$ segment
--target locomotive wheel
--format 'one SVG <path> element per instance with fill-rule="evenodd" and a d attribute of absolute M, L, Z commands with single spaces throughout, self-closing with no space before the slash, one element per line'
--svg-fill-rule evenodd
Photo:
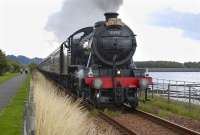
<path fill-rule="evenodd" d="M 91 89 L 90 98 L 91 101 L 95 107 L 96 108 L 100 108 L 100 106 L 98 100 L 96 96 L 97 90 L 93 89 Z"/>
<path fill-rule="evenodd" d="M 129 103 L 132 109 L 136 109 L 138 105 L 138 98 L 136 96 L 135 99 L 131 102 Z"/>

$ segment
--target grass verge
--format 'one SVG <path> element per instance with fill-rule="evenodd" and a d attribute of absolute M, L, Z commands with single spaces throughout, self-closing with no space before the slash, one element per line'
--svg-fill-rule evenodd
<path fill-rule="evenodd" d="M 191 118 L 200 121 L 200 106 L 194 105 L 191 106 L 191 109 L 189 109 L 189 106 L 182 102 L 176 101 L 174 101 L 168 102 L 167 99 L 165 99 L 161 97 L 154 97 L 154 98 L 147 102 L 146 103 L 142 102 L 140 103 L 139 108 L 140 109 L 144 111 L 152 113 L 157 115 L 161 117 L 168 118 L 170 116 L 174 115 L 174 114 L 182 116 Z"/>
<path fill-rule="evenodd" d="M 103 112 L 109 116 L 112 117 L 116 117 L 121 115 L 121 111 L 117 110 L 113 110 L 109 109 L 106 108 L 106 110 L 105 108 Z"/>
<path fill-rule="evenodd" d="M 21 135 L 23 130 L 23 120 L 24 106 L 24 102 L 26 98 L 28 91 L 30 79 L 30 76 L 28 76 L 26 80 L 22 85 L 19 90 L 8 105 L 8 106 L 4 108 L 4 110 L 0 112 L 0 134 L 5 135 Z"/>
<path fill-rule="evenodd" d="M 96 116 L 94 117 L 98 116 L 98 112 L 101 111 L 105 113 L 107 115 L 111 117 L 115 117 L 120 116 L 122 112 L 119 110 L 114 110 L 107 108 L 106 108 L 102 110 L 103 109 L 99 109 L 93 108 L 95 109 L 90 110 L 90 115 L 92 116 Z"/>
<path fill-rule="evenodd" d="M 0 77 L 0 84 L 16 76 L 17 76 L 18 73 L 6 73 L 5 75 L 1 76 Z"/>

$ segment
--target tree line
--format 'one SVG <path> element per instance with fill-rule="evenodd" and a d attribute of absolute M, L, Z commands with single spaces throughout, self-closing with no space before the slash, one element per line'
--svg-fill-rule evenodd
<path fill-rule="evenodd" d="M 183 63 L 171 61 L 136 61 L 135 64 L 138 68 L 200 68 L 200 62 L 187 62 Z M 20 72 L 20 69 L 23 68 L 23 65 L 14 61 L 13 61 L 6 59 L 6 55 L 0 48 L 0 75 L 2 75 L 7 72 Z M 29 69 L 30 71 L 34 70 L 37 66 L 37 65 L 32 63 L 32 64 L 29 65 Z"/>
<path fill-rule="evenodd" d="M 139 68 L 200 68 L 200 62 L 187 62 L 183 63 L 171 61 L 138 61 L 134 63 L 136 64 L 135 65 Z"/>
<path fill-rule="evenodd" d="M 14 61 L 13 61 L 6 59 L 6 55 L 0 48 L 0 75 L 2 75 L 7 72 L 19 72 L 22 66 L 22 65 Z"/>

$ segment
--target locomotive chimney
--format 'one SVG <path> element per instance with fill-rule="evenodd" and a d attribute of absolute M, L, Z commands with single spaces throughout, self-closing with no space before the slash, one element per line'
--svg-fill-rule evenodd
<path fill-rule="evenodd" d="M 110 18 L 117 18 L 119 14 L 114 12 L 109 12 L 104 14 L 106 19 L 107 22 Z"/>

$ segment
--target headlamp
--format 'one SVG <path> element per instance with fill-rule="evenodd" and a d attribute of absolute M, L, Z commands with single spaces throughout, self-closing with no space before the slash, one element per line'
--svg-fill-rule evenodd
<path fill-rule="evenodd" d="M 146 89 L 148 86 L 148 80 L 143 78 L 144 79 L 140 79 L 139 83 L 140 85 L 141 90 L 142 89 Z"/>
<path fill-rule="evenodd" d="M 76 77 L 80 79 L 83 79 L 85 75 L 84 76 L 84 71 L 85 70 L 81 69 L 76 73 Z"/>
<path fill-rule="evenodd" d="M 101 79 L 95 79 L 93 82 L 93 86 L 95 89 L 99 89 L 102 88 L 103 83 Z"/>
<path fill-rule="evenodd" d="M 121 73 L 121 71 L 119 69 L 117 72 L 117 75 L 120 75 Z"/>

